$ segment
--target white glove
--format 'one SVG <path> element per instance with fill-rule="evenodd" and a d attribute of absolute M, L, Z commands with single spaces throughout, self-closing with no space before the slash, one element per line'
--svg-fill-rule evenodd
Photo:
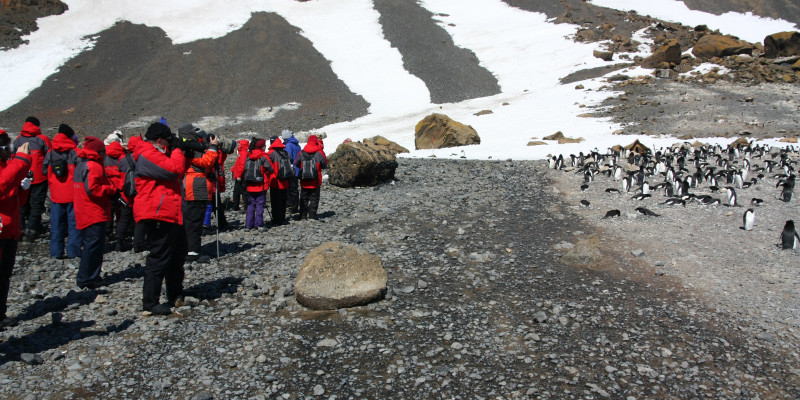
<path fill-rule="evenodd" d="M 22 180 L 20 185 L 23 190 L 28 190 L 30 187 L 32 182 L 30 178 L 27 177 Z"/>

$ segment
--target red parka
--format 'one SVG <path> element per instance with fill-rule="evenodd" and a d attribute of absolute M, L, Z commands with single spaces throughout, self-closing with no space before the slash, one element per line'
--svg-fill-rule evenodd
<path fill-rule="evenodd" d="M 302 171 L 302 162 L 312 162 L 316 163 L 317 173 L 317 180 L 300 180 L 300 187 L 306 189 L 315 189 L 321 187 L 322 183 L 322 169 L 328 168 L 327 159 L 317 138 L 318 137 L 312 134 L 303 149 L 298 155 L 295 161 L 295 166 L 298 170 Z M 310 158 L 311 160 L 307 161 L 303 161 Z"/>
<path fill-rule="evenodd" d="M 138 144 L 143 143 L 143 140 L 137 136 L 129 138 L 127 151 L 119 159 L 118 166 L 118 170 L 121 176 L 122 182 L 119 187 L 121 189 L 124 183 L 124 178 L 126 174 L 130 169 L 135 167 L 135 163 L 133 154 L 135 149 Z M 121 192 L 120 195 L 128 204 L 133 204 L 134 199 L 130 198 Z"/>
<path fill-rule="evenodd" d="M 125 154 L 125 150 L 120 143 L 115 141 L 105 146 L 106 156 L 104 160 L 104 169 L 106 174 L 114 187 L 118 189 L 121 189 L 124 182 L 124 173 L 121 172 L 119 168 L 119 164 L 122 160 Z"/>
<path fill-rule="evenodd" d="M 238 149 L 237 147 L 238 154 L 234 164 L 231 169 L 233 179 L 241 179 L 244 171 L 245 162 L 248 156 L 249 140 L 239 140 L 238 143 Z"/>
<path fill-rule="evenodd" d="M 282 180 L 278 179 L 279 162 L 282 157 L 290 161 L 291 163 L 289 154 L 285 151 L 285 146 L 282 142 L 281 138 L 276 138 L 270 146 L 269 151 L 267 155 L 270 161 L 273 171 L 271 179 L 270 188 L 275 189 L 289 189 L 289 180 Z"/>
<path fill-rule="evenodd" d="M 134 148 L 134 157 L 136 164 L 136 187 L 137 193 L 133 207 L 135 222 L 149 219 L 182 224 L 182 185 L 181 181 L 186 172 L 186 159 L 181 149 L 174 149 L 168 154 L 160 152 L 151 142 L 142 141 Z"/>
<path fill-rule="evenodd" d="M 263 183 L 246 182 L 246 190 L 249 192 L 259 192 L 268 190 L 270 186 L 270 182 L 273 171 L 272 167 L 266 154 L 263 149 L 253 149 L 248 156 L 248 159 L 257 160 L 261 163 L 261 171 L 264 178 Z"/>
<path fill-rule="evenodd" d="M 0 160 L 0 221 L 3 226 L 0 232 L 0 239 L 10 239 L 17 240 L 21 239 L 20 209 L 25 202 L 27 197 L 27 191 L 21 189 L 20 183 L 27 175 L 32 165 L 31 156 L 27 154 L 18 153 L 8 161 L 4 161 Z"/>
<path fill-rule="evenodd" d="M 77 151 L 78 156 L 86 160 L 79 162 L 74 172 L 73 183 L 73 197 L 75 220 L 77 229 L 84 229 L 94 224 L 110 221 L 110 197 L 117 191 L 106 176 L 103 166 L 103 157 L 95 151 L 84 148 Z"/>
<path fill-rule="evenodd" d="M 14 148 L 20 148 L 25 143 L 29 143 L 29 149 L 32 162 L 31 169 L 33 172 L 32 184 L 37 184 L 46 181 L 47 177 L 43 172 L 43 161 L 44 157 L 51 147 L 51 143 L 49 138 L 42 134 L 39 127 L 30 122 L 25 122 L 19 136 L 14 141 Z"/>
<path fill-rule="evenodd" d="M 50 191 L 50 197 L 52 202 L 61 204 L 73 202 L 73 180 L 75 167 L 78 162 L 76 150 L 77 146 L 71 138 L 62 133 L 57 133 L 52 141 L 52 148 L 45 156 L 43 162 L 43 168 L 46 172 Z M 66 157 L 66 161 L 68 168 L 68 175 L 59 177 L 54 174 L 50 166 L 55 159 L 58 159 Z"/>
<path fill-rule="evenodd" d="M 185 197 L 186 201 L 206 201 L 213 200 L 216 192 L 214 179 L 216 175 L 214 170 L 218 156 L 217 146 L 211 145 L 208 150 L 198 157 L 192 159 L 191 163 L 186 172 L 184 180 L 185 188 Z"/>

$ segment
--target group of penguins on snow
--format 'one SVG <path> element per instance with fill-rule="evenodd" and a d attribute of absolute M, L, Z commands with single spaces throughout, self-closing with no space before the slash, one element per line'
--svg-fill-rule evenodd
<path fill-rule="evenodd" d="M 586 190 L 597 174 L 605 174 L 622 184 L 621 189 L 607 188 L 606 193 L 629 193 L 634 187 L 638 187 L 632 199 L 643 200 L 651 197 L 653 191 L 663 191 L 666 200 L 661 204 L 686 206 L 688 201 L 704 205 L 719 205 L 723 201 L 710 195 L 694 195 L 691 190 L 706 184 L 711 193 L 725 191 L 725 205 L 733 207 L 739 205 L 736 190 L 750 187 L 758 183 L 768 175 L 777 180 L 776 189 L 780 188 L 779 201 L 791 202 L 795 185 L 797 159 L 800 154 L 794 146 L 783 148 L 755 144 L 751 141 L 747 146 L 732 146 L 725 148 L 719 145 L 706 145 L 696 148 L 687 144 L 659 150 L 654 153 L 648 149 L 642 153 L 617 147 L 602 154 L 596 149 L 588 154 L 570 155 L 568 160 L 561 155 L 549 158 L 549 168 L 558 170 L 572 171 L 585 177 L 580 190 Z M 793 220 L 787 220 L 782 230 L 781 249 L 800 249 L 800 239 Z M 754 208 L 748 208 L 743 215 L 743 229 L 748 231 L 754 228 Z M 656 213 L 644 207 L 637 207 L 637 211 L 648 216 L 659 217 Z M 607 212 L 603 219 L 621 216 L 620 210 L 615 209 Z M 752 198 L 750 204 L 757 207 L 763 204 L 762 199 Z M 581 200 L 581 205 L 587 207 L 591 204 L 586 200 Z M 621 164 L 619 160 L 627 160 L 628 168 Z M 762 165 L 756 165 L 753 160 L 762 160 Z M 651 186 L 650 181 L 661 181 Z"/>

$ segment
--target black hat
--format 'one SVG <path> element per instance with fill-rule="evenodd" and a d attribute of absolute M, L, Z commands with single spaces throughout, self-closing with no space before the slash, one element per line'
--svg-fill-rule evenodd
<path fill-rule="evenodd" d="M 58 132 L 63 134 L 70 138 L 72 138 L 75 134 L 74 130 L 68 125 L 64 124 L 61 124 L 58 128 Z"/>
<path fill-rule="evenodd" d="M 31 116 L 30 116 L 26 118 L 25 122 L 29 122 L 33 124 L 38 127 L 40 126 L 40 122 L 38 118 Z"/>
<path fill-rule="evenodd" d="M 168 140 L 172 139 L 173 135 L 169 127 L 166 125 L 157 122 L 150 125 L 147 130 L 145 134 L 145 139 L 151 141 L 161 138 L 162 139 Z"/>
<path fill-rule="evenodd" d="M 182 125 L 178 128 L 178 133 L 181 135 L 189 136 L 194 135 L 196 135 L 196 129 L 191 123 L 187 123 Z"/>

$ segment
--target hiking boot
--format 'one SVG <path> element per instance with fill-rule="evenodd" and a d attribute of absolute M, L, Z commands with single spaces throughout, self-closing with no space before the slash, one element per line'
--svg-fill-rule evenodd
<path fill-rule="evenodd" d="M 163 304 L 158 304 L 154 306 L 148 310 L 152 315 L 167 315 L 172 314 L 172 312 L 171 307 L 167 304 L 165 304 L 161 303 Z"/>
<path fill-rule="evenodd" d="M 196 262 L 203 264 L 211 263 L 210 262 L 210 257 L 207 255 L 200 255 L 196 260 Z"/>
<path fill-rule="evenodd" d="M 176 308 L 179 308 L 185 305 L 185 296 L 181 295 L 176 298 L 170 301 L 169 300 L 169 304 Z"/>
<path fill-rule="evenodd" d="M 103 286 L 103 280 L 99 278 L 97 279 L 82 283 L 78 283 L 77 285 L 80 289 L 93 290 Z"/>
<path fill-rule="evenodd" d="M 195 252 L 189 252 L 186 257 L 186 262 L 193 262 L 198 260 L 199 256 L 199 254 Z"/>

